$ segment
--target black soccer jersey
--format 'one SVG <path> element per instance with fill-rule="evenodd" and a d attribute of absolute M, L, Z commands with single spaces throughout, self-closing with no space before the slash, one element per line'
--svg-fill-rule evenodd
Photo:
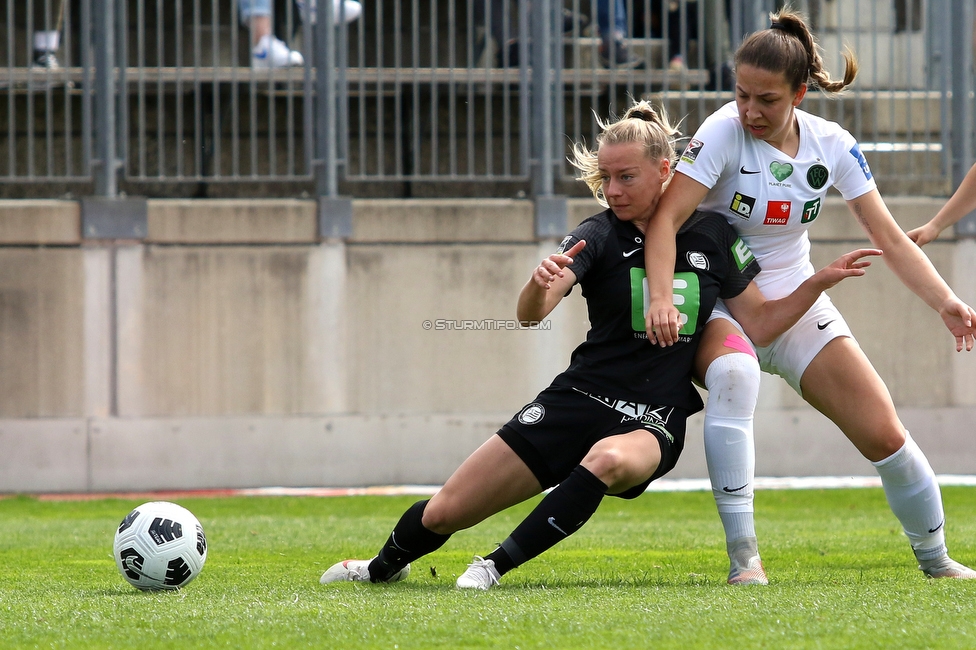
<path fill-rule="evenodd" d="M 568 268 L 574 272 L 587 303 L 590 328 L 585 341 L 575 349 L 568 369 L 556 377 L 552 384 L 573 387 L 607 397 L 633 400 L 639 403 L 681 407 L 690 413 L 700 411 L 704 405 L 692 384 L 693 361 L 701 334 L 717 298 L 731 298 L 740 294 L 761 269 L 753 256 L 722 215 L 696 212 L 684 224 L 676 238 L 677 252 L 674 283 L 674 302 L 682 316 L 678 342 L 665 348 L 648 343 L 644 326 L 648 300 L 648 288 L 644 266 L 644 233 L 631 223 L 618 220 L 610 209 L 585 220 L 562 241 L 559 251 L 567 250 L 581 239 L 587 243 Z"/>

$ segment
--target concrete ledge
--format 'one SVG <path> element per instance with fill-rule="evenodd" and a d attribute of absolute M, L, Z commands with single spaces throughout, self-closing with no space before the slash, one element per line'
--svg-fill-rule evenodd
<path fill-rule="evenodd" d="M 406 243 L 429 242 L 534 242 L 533 216 L 534 204 L 531 200 L 487 199 L 453 200 L 446 199 L 408 201 L 370 200 L 354 201 L 353 242 L 389 242 Z"/>
<path fill-rule="evenodd" d="M 84 419 L 21 419 L 17 420 L 0 420 L 0 488 L 2 492 L 62 491 L 86 491 L 90 489 L 88 478 L 89 451 L 88 446 L 87 423 Z"/>
<path fill-rule="evenodd" d="M 442 484 L 454 469 L 510 416 L 468 415 L 459 416 L 437 415 L 344 416 L 321 418 L 205 418 L 183 419 L 98 419 L 91 422 L 91 490 L 284 486 L 352 486 L 407 483 Z M 39 485 L 33 489 L 52 489 Z"/>
<path fill-rule="evenodd" d="M 190 418 L 144 419 L 108 418 L 49 420 L 0 420 L 0 492 L 66 492 L 309 486 L 347 487 L 398 484 L 442 485 L 459 464 L 511 416 L 510 412 L 445 415 L 386 415 L 289 418 Z M 872 476 L 875 470 L 832 423 L 811 408 L 757 413 L 757 476 Z M 904 409 L 900 415 L 938 474 L 972 474 L 976 463 L 976 449 L 970 444 L 968 426 L 976 417 L 976 408 Z M 690 418 L 685 452 L 669 478 L 707 478 L 702 441 L 702 415 Z"/>
<path fill-rule="evenodd" d="M 781 477 L 790 476 L 874 476 L 876 472 L 872 464 L 859 453 L 853 445 L 831 421 L 812 408 L 806 406 L 802 408 L 757 412 L 755 423 L 757 476 Z M 971 424 L 976 414 L 976 408 L 898 408 L 898 415 L 925 454 L 937 474 L 973 474 L 976 470 L 976 448 L 972 445 Z M 672 478 L 707 478 L 702 436 L 703 413 L 699 413 L 689 420 L 686 446 L 678 465 L 667 477 Z"/>
<path fill-rule="evenodd" d="M 353 202 L 353 233 L 350 241 L 366 243 L 534 242 L 533 219 L 534 204 L 530 199 L 412 200 L 376 200 L 358 199 Z M 183 244 L 259 244 L 318 243 L 316 205 L 313 199 L 206 199 L 176 200 L 148 200 L 148 243 Z M 81 241 L 81 213 L 78 200 L 0 200 L 0 245 L 79 245 Z M 811 236 L 818 241 L 868 241 L 865 233 L 851 216 L 844 201 L 838 196 L 830 196 Z M 901 227 L 907 231 L 924 223 L 945 203 L 943 198 L 917 197 L 886 197 L 886 203 Z M 594 199 L 569 199 L 566 232 L 587 217 L 603 209 Z M 952 238 L 951 228 L 941 238 Z"/>
<path fill-rule="evenodd" d="M 271 199 L 265 200 L 194 200 L 152 200 L 148 202 L 148 242 L 174 244 L 254 244 L 317 243 L 317 218 L 315 202 L 310 200 Z"/>
<path fill-rule="evenodd" d="M 78 245 L 81 241 L 81 215 L 80 206 L 77 201 L 58 200 L 0 200 L 0 245 Z"/>

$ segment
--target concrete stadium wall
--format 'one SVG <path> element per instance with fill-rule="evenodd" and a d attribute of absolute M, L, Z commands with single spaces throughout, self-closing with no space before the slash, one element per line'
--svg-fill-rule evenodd
<path fill-rule="evenodd" d="M 510 329 L 516 296 L 534 266 L 556 243 L 533 239 L 532 202 L 513 200 L 354 201 L 353 237 L 346 241 L 320 241 L 316 235 L 316 205 L 309 201 L 158 201 L 149 201 L 148 236 L 144 241 L 101 241 L 82 238 L 79 206 L 74 201 L 0 201 L 0 492 L 68 491 L 313 485 L 350 486 L 396 483 L 441 484 L 464 458 L 562 370 L 587 328 L 585 305 L 576 291 L 536 330 Z M 905 422 L 939 473 L 976 473 L 976 443 L 970 433 L 976 417 L 976 354 L 956 354 L 939 317 L 915 298 L 880 261 L 862 278 L 843 283 L 830 292 L 887 384 Z M 764 375 L 757 422 L 758 472 L 765 476 L 870 474 L 873 470 L 832 424 L 798 398 L 781 379 Z M 834 198 L 813 230 L 815 264 L 822 265 L 867 241 L 839 198 Z M 976 241 L 944 238 L 925 250 L 962 299 L 976 304 Z M 690 422 L 687 450 L 672 477 L 705 477 L 700 414 Z M 906 230 L 928 219 L 942 203 L 941 199 L 895 198 L 888 205 Z M 566 229 L 599 209 L 592 200 L 573 200 Z"/>

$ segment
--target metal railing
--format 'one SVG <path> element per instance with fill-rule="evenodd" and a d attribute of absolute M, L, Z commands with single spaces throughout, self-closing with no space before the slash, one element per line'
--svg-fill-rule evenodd
<path fill-rule="evenodd" d="M 517 183 L 542 200 L 558 196 L 574 176 L 564 157 L 572 140 L 592 142 L 598 132 L 594 116 L 622 111 L 631 97 L 646 97 L 667 108 L 689 134 L 708 113 L 731 98 L 728 62 L 735 44 L 749 31 L 766 27 L 773 0 L 412 0 L 362 0 L 363 15 L 353 22 L 339 21 L 332 1 L 319 0 L 317 21 L 290 0 L 270 0 L 274 33 L 303 54 L 304 65 L 264 69 L 251 64 L 254 27 L 240 23 L 240 0 L 0 0 L 0 182 L 17 184 L 92 183 L 98 196 L 115 197 L 121 183 L 151 195 L 153 187 L 186 184 L 308 183 L 319 196 L 337 198 L 346 187 L 392 181 L 419 184 Z M 859 56 L 862 71 L 852 90 L 840 99 L 808 98 L 803 108 L 842 123 L 859 139 L 878 177 L 903 192 L 940 191 L 959 181 L 973 159 L 972 63 L 972 4 L 965 0 L 808 0 L 799 3 L 818 33 L 829 70 L 842 75 L 841 51 L 850 45 Z M 59 32 L 58 68 L 38 66 L 35 32 Z M 602 5 L 610 7 L 606 22 L 598 19 Z M 599 27 L 601 22 L 621 25 L 621 31 Z"/>

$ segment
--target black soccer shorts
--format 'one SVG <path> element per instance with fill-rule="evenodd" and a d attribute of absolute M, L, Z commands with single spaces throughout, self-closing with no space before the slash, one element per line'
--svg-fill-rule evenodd
<path fill-rule="evenodd" d="M 645 491 L 650 482 L 664 475 L 674 467 L 684 446 L 687 412 L 678 407 L 645 405 L 631 401 L 606 398 L 566 386 L 549 386 L 498 431 L 499 435 L 527 465 L 545 489 L 556 485 L 569 476 L 596 442 L 611 436 L 644 429 L 657 438 L 661 448 L 661 461 L 656 471 L 647 481 L 615 496 L 634 499 Z"/>

